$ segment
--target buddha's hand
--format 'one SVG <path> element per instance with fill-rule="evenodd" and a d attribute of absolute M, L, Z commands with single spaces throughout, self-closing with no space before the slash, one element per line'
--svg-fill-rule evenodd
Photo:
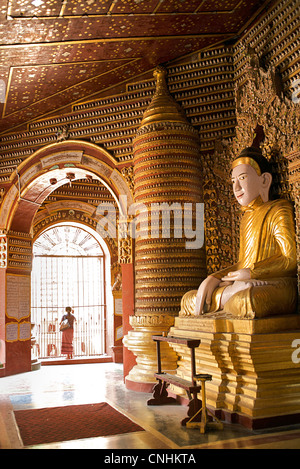
<path fill-rule="evenodd" d="M 230 272 L 224 277 L 222 278 L 222 282 L 228 282 L 243 281 L 247 281 L 251 279 L 251 272 L 250 268 L 243 268 L 238 270 Z"/>
<path fill-rule="evenodd" d="M 207 306 L 208 311 L 211 303 L 212 295 L 214 291 L 219 285 L 221 281 L 215 277 L 211 275 L 210 275 L 202 282 L 197 292 L 195 306 L 195 316 L 201 315 L 205 313 L 204 309 L 205 303 Z"/>

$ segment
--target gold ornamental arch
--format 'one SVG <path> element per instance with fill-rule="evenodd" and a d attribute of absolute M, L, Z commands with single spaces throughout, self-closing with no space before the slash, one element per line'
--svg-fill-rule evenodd
<path fill-rule="evenodd" d="M 132 194 L 128 185 L 119 168 L 116 160 L 110 153 L 94 144 L 77 140 L 68 140 L 43 147 L 21 163 L 10 176 L 10 186 L 6 193 L 2 203 L 0 217 L 0 229 L 15 232 L 30 233 L 35 214 L 43 202 L 54 190 L 68 182 L 80 179 L 97 179 L 109 190 L 117 205 L 121 214 L 126 216 L 126 209 L 133 201 Z"/>

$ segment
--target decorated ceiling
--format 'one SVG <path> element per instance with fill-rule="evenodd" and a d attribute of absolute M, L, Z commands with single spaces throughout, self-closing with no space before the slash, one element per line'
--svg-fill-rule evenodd
<path fill-rule="evenodd" d="M 107 93 L 114 88 L 140 77 L 157 66 L 227 40 L 235 40 L 267 8 L 270 1 L 256 0 L 41 0 L 0 0 L 0 133 L 23 126 L 35 119 L 58 112 L 73 104 L 92 99 L 95 94 Z"/>

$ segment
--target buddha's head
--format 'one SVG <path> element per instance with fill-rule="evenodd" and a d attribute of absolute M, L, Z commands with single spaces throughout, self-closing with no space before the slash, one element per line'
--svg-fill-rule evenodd
<path fill-rule="evenodd" d="M 253 201 L 260 196 L 263 202 L 267 202 L 269 199 L 269 190 L 272 182 L 272 178 L 270 165 L 266 158 L 264 158 L 260 150 L 253 147 L 248 147 L 242 151 L 240 155 L 232 162 L 232 175 L 233 191 L 236 199 L 240 205 L 245 206 L 249 205 Z"/>

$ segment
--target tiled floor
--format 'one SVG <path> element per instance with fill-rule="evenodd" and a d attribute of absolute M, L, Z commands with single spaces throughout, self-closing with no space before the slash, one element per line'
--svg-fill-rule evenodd
<path fill-rule="evenodd" d="M 23 447 L 14 418 L 13 410 L 61 406 L 66 405 L 96 403 L 105 401 L 140 425 L 146 431 L 107 437 L 102 437 L 40 445 L 30 448 L 46 449 L 179 449 L 260 448 L 300 449 L 300 425 L 260 432 L 252 432 L 238 425 L 224 424 L 223 431 L 211 431 L 203 435 L 196 429 L 189 429 L 181 426 L 180 422 L 186 415 L 188 409 L 184 406 L 147 406 L 147 401 L 151 395 L 127 390 L 123 382 L 123 374 L 122 365 L 111 363 L 93 364 L 42 366 L 40 370 L 0 379 L 0 448 L 11 448 L 15 449 Z"/>

